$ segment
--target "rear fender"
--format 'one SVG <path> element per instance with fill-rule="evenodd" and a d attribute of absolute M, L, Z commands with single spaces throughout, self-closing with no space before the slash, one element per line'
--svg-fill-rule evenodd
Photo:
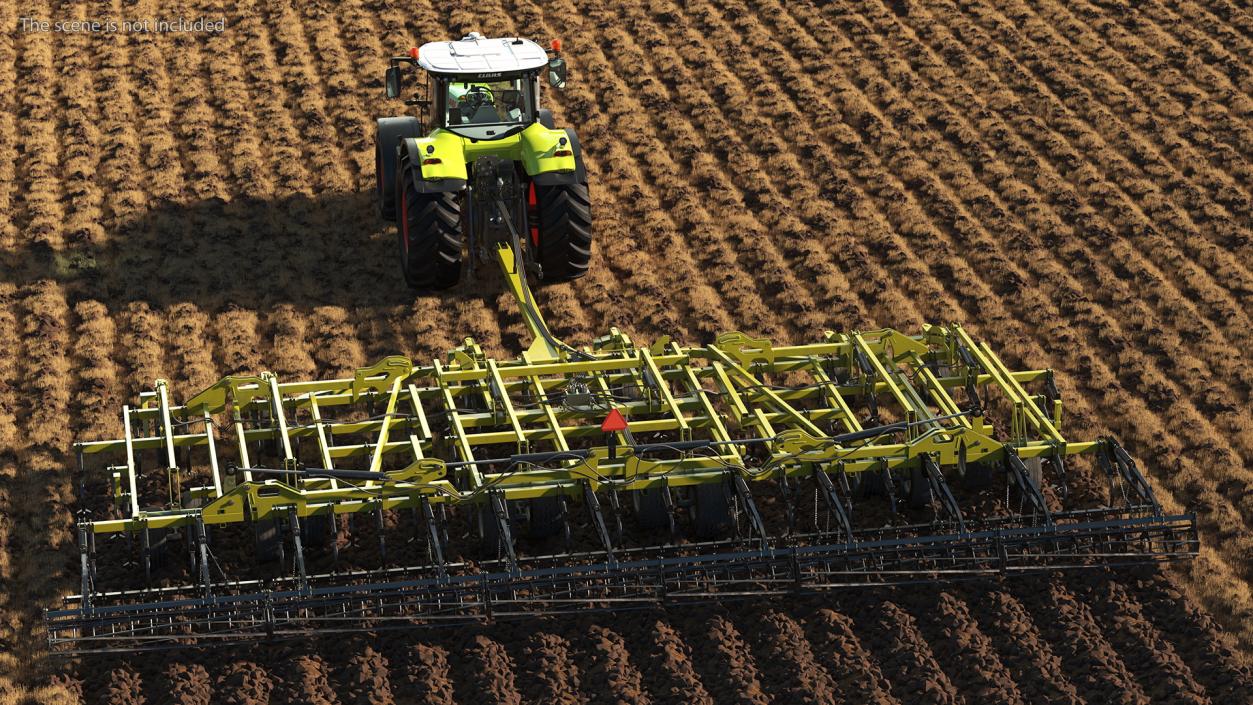
<path fill-rule="evenodd" d="M 577 138 L 571 129 L 550 129 L 537 122 L 530 126 L 520 134 L 519 152 L 525 171 L 538 183 L 571 183 L 586 180 Z M 572 153 L 567 156 L 557 156 L 558 151 L 568 151 Z"/>
<path fill-rule="evenodd" d="M 467 172 L 461 138 L 446 132 L 437 131 L 428 137 L 404 139 L 400 146 L 402 157 L 409 157 L 402 160 L 410 171 L 419 191 L 424 193 L 457 191 L 464 188 L 467 178 Z"/>

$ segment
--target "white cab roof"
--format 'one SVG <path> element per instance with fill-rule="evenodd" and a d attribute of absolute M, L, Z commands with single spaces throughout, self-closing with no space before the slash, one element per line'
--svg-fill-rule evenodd
<path fill-rule="evenodd" d="M 532 41 L 518 38 L 485 38 L 477 33 L 472 33 L 459 41 L 432 42 L 424 44 L 419 50 L 419 65 L 425 70 L 438 73 L 465 74 L 480 73 L 506 73 L 540 68 L 549 62 L 545 50 Z"/>

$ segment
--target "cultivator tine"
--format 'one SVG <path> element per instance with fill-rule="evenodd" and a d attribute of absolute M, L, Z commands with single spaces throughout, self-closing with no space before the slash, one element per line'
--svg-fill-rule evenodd
<path fill-rule="evenodd" d="M 437 523 L 436 517 L 428 498 L 424 496 L 420 499 L 421 509 L 427 531 L 427 537 L 430 556 L 435 567 L 437 574 L 441 581 L 446 580 L 447 576 L 447 570 L 445 565 L 443 543 L 441 539 L 441 532 Z"/>
<path fill-rule="evenodd" d="M 84 597 L 83 604 L 85 610 L 90 611 L 91 607 L 90 595 L 94 592 L 92 585 L 92 573 L 90 549 L 88 534 L 88 527 L 81 523 L 78 528 L 78 537 L 80 556 L 81 578 L 81 593 Z"/>
<path fill-rule="evenodd" d="M 928 453 L 922 457 L 923 467 L 930 483 L 934 496 L 939 498 L 940 506 L 947 517 L 957 526 L 959 534 L 965 535 L 967 531 L 961 510 L 939 467 Z"/>
<path fill-rule="evenodd" d="M 796 494 L 797 490 L 790 483 L 785 475 L 780 475 L 776 481 L 777 485 L 784 503 L 785 519 L 788 536 L 796 531 Z"/>
<path fill-rule="evenodd" d="M 152 578 L 153 574 L 153 548 L 150 529 L 145 524 L 141 532 L 141 547 L 145 586 L 151 586 L 153 582 Z"/>
<path fill-rule="evenodd" d="M 853 543 L 855 540 L 850 513 L 843 500 L 837 492 L 835 486 L 825 471 L 815 466 L 813 476 L 817 484 L 821 489 L 829 509 L 836 515 L 840 525 L 842 535 L 846 543 Z M 847 485 L 845 480 L 845 490 L 847 494 Z"/>
<path fill-rule="evenodd" d="M 922 462 L 909 470 L 909 493 L 908 504 L 911 509 L 920 509 L 931 505 L 933 498 L 932 486 Z"/>
<path fill-rule="evenodd" d="M 1053 526 L 1053 518 L 1047 506 L 1047 502 L 1035 481 L 1030 475 L 1026 466 L 1016 453 L 1007 451 L 1005 457 L 1005 464 L 1015 485 L 1017 485 L 1032 506 L 1034 511 L 1042 517 L 1046 526 Z"/>
<path fill-rule="evenodd" d="M 1067 476 L 1067 471 L 1064 456 L 1060 449 L 1055 447 L 1049 457 L 1050 463 L 1058 477 L 1060 493 L 1060 497 L 1064 502 L 1069 496 L 1069 488 Z"/>
<path fill-rule="evenodd" d="M 608 565 L 616 565 L 614 554 L 614 543 L 608 531 L 604 516 L 595 492 L 591 489 L 591 483 L 585 480 L 581 482 L 584 504 L 587 509 L 594 528 L 598 536 L 606 556 Z"/>
<path fill-rule="evenodd" d="M 1156 515 L 1161 515 L 1161 507 L 1147 481 L 1141 473 L 1134 461 L 1112 437 L 1107 437 L 1102 440 L 1105 450 L 1100 455 L 1108 465 L 1112 465 L 1113 470 L 1117 472 L 1124 482 L 1131 486 L 1142 502 L 1151 506 Z"/>
<path fill-rule="evenodd" d="M 767 548 L 769 536 L 763 520 L 753 499 L 750 491 L 743 477 L 738 474 L 733 474 L 730 479 L 736 495 L 749 519 L 749 524 L 758 541 L 760 546 L 763 550 Z"/>
<path fill-rule="evenodd" d="M 495 521 L 497 530 L 497 550 L 503 550 L 505 554 L 511 575 L 518 575 L 519 569 L 509 518 L 508 508 L 502 494 L 497 490 L 490 490 L 488 496 L 489 510 L 491 514 L 491 519 Z"/>
<path fill-rule="evenodd" d="M 614 522 L 614 530 L 612 536 L 614 545 L 621 545 L 623 541 L 624 531 L 624 527 L 622 519 L 622 512 L 619 494 L 616 489 L 611 488 L 609 492 L 610 507 Z M 567 526 L 567 535 L 568 533 L 568 524 Z"/>
<path fill-rule="evenodd" d="M 887 467 L 882 467 L 874 472 L 881 482 L 881 486 L 888 500 L 888 505 L 889 509 L 892 514 L 897 514 L 897 499 L 895 489 L 895 484 L 890 471 Z"/>
<path fill-rule="evenodd" d="M 198 516 L 194 524 L 194 540 L 198 550 L 198 565 L 201 584 L 203 588 L 203 597 L 207 599 L 212 597 L 213 593 L 212 582 L 209 565 L 208 539 L 205 525 L 202 517 Z"/>
<path fill-rule="evenodd" d="M 294 566 L 299 586 L 302 591 L 307 588 L 307 576 L 304 549 L 301 533 L 300 519 L 296 508 L 292 507 L 288 509 L 289 534 L 294 548 Z"/>

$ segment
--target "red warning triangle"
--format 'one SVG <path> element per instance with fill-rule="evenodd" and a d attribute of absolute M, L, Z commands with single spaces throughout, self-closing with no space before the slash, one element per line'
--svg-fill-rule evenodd
<path fill-rule="evenodd" d="M 611 433 L 623 431 L 628 428 L 627 422 L 621 413 L 616 408 L 610 410 L 601 425 L 602 432 Z"/>

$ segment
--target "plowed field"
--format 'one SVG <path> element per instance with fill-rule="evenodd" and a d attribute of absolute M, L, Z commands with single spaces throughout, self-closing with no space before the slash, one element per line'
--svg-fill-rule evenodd
<path fill-rule="evenodd" d="M 0 341 L 0 703 L 803 703 L 1245 703 L 1253 689 L 1253 420 L 1253 16 L 1242 2 L 1047 0 L 816 3 L 809 0 L 448 0 L 318 2 L 195 0 L 176 3 L 178 16 L 226 20 L 223 33 L 23 32 L 20 17 L 59 20 L 165 18 L 177 10 L 158 0 L 84 2 L 0 2 Z M 256 649 L 57 661 L 44 656 L 40 611 L 76 587 L 71 439 L 115 432 L 120 405 L 160 375 L 186 395 L 229 373 L 269 369 L 285 376 L 336 376 L 391 352 L 429 359 L 469 334 L 496 356 L 517 355 L 526 329 L 499 285 L 466 283 L 448 296 L 411 296 L 399 275 L 393 236 L 373 212 L 373 118 L 399 109 L 381 98 L 384 58 L 416 43 L 470 32 L 563 38 L 572 82 L 551 101 L 558 123 L 577 126 L 591 176 L 598 246 L 588 278 L 541 290 L 542 305 L 559 336 L 582 345 L 615 324 L 643 341 L 665 334 L 695 343 L 730 329 L 800 343 L 828 329 L 915 328 L 924 321 L 959 320 L 1016 366 L 1057 369 L 1071 437 L 1114 433 L 1140 461 L 1168 508 L 1199 513 L 1203 554 L 1181 569 L 840 594 L 821 599 L 337 639 Z"/>

